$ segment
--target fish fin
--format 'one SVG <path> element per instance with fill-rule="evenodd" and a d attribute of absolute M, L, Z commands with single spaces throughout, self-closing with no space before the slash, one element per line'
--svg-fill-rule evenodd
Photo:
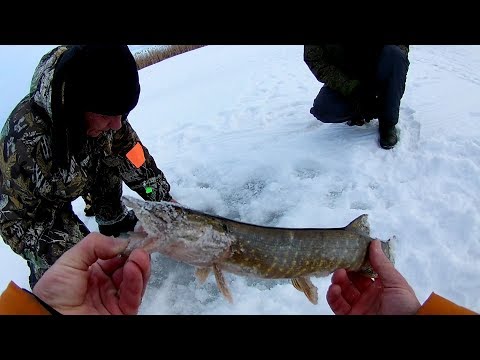
<path fill-rule="evenodd" d="M 291 282 L 295 289 L 296 289 L 301 292 L 303 292 L 303 291 L 299 283 L 298 284 L 298 279 L 296 278 L 292 279 L 291 278 Z"/>
<path fill-rule="evenodd" d="M 225 278 L 224 278 L 223 274 L 216 264 L 213 264 L 212 268 L 215 276 L 217 286 L 221 292 L 228 302 L 232 304 L 233 303 L 233 299 L 231 293 L 226 284 Z"/>
<path fill-rule="evenodd" d="M 311 303 L 315 305 L 318 304 L 318 293 L 317 288 L 311 281 L 309 277 L 301 277 L 297 278 L 291 279 L 292 284 L 298 291 L 303 292 Z"/>
<path fill-rule="evenodd" d="M 198 280 L 200 284 L 203 284 L 206 280 L 211 270 L 210 268 L 197 268 L 195 272 L 195 275 Z"/>
<path fill-rule="evenodd" d="M 368 214 L 362 214 L 351 222 L 345 227 L 345 230 L 348 230 L 355 233 L 366 236 L 370 236 L 370 228 L 368 220 Z"/>
<path fill-rule="evenodd" d="M 361 275 L 369 278 L 374 279 L 378 278 L 378 273 L 375 272 L 369 260 L 368 261 L 368 256 L 367 254 L 367 258 L 360 268 L 358 272 Z"/>

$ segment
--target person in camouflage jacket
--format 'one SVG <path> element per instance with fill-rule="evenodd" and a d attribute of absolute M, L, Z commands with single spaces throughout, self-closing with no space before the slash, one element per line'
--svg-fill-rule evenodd
<path fill-rule="evenodd" d="M 398 122 L 400 105 L 405 89 L 407 72 L 410 64 L 408 57 L 409 45 L 352 45 L 328 44 L 326 45 L 304 45 L 304 61 L 318 81 L 324 84 L 316 98 L 310 111 L 318 120 L 327 123 L 337 123 L 346 122 L 350 125 L 362 125 L 377 117 L 379 122 L 379 141 L 381 148 L 390 149 L 394 147 L 398 140 L 395 126 Z"/>
<path fill-rule="evenodd" d="M 47 269 L 66 251 L 88 234 L 89 230 L 73 211 L 71 203 L 80 196 L 91 200 L 91 208 L 101 233 L 108 236 L 117 236 L 122 232 L 133 231 L 138 220 L 132 210 L 128 210 L 121 200 L 123 182 L 145 200 L 158 201 L 176 201 L 171 198 L 169 183 L 128 121 L 127 116 L 138 103 L 140 88 L 138 72 L 134 58 L 127 46 L 73 45 L 69 46 L 58 46 L 43 56 L 33 75 L 30 93 L 19 102 L 8 118 L 3 128 L 0 139 L 0 231 L 5 243 L 26 260 L 30 270 L 29 282 L 32 288 Z"/>

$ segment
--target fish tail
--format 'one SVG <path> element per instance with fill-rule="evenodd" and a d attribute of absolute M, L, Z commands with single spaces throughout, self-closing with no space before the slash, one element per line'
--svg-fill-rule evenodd
<path fill-rule="evenodd" d="M 389 240 L 381 242 L 381 246 L 383 251 L 387 257 L 393 263 L 391 264 L 395 264 L 395 254 L 397 243 L 397 239 L 395 235 L 389 239 Z"/>
<path fill-rule="evenodd" d="M 381 248 L 387 258 L 394 264 L 394 245 L 396 242 L 396 237 L 394 236 L 386 241 L 380 239 Z M 366 258 L 360 269 L 359 273 L 364 276 L 372 278 L 377 278 L 378 274 L 374 270 L 369 260 L 369 253 L 367 249 Z"/>

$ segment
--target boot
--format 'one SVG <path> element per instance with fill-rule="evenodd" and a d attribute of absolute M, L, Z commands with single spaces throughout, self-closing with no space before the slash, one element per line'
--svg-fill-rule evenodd
<path fill-rule="evenodd" d="M 391 126 L 380 126 L 379 129 L 379 140 L 380 146 L 384 149 L 392 149 L 396 144 L 398 140 L 398 138 L 396 130 L 395 125 Z"/>

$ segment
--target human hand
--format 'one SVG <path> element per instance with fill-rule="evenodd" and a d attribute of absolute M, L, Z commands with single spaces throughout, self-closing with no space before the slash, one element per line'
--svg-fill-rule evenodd
<path fill-rule="evenodd" d="M 369 85 L 362 82 L 354 91 L 351 96 L 352 104 L 354 112 L 360 116 L 365 122 L 370 122 L 373 118 L 378 118 L 379 114 L 379 102 L 374 89 Z"/>
<path fill-rule="evenodd" d="M 40 279 L 31 291 L 46 303 L 59 312 L 66 315 L 132 315 L 137 314 L 150 276 L 150 256 L 143 250 L 135 250 L 128 256 L 119 256 L 126 248 L 129 242 L 122 239 L 116 239 L 96 233 L 91 233 L 62 255 Z"/>
<path fill-rule="evenodd" d="M 333 312 L 337 315 L 412 315 L 416 313 L 421 306 L 413 290 L 404 277 L 397 271 L 381 249 L 381 245 L 379 240 L 375 240 L 370 244 L 369 253 L 369 259 L 373 269 L 378 274 L 378 278 L 372 279 L 355 272 L 348 272 L 344 269 L 335 271 L 331 280 L 332 283 L 327 292 L 326 298 L 329 305 Z"/>

